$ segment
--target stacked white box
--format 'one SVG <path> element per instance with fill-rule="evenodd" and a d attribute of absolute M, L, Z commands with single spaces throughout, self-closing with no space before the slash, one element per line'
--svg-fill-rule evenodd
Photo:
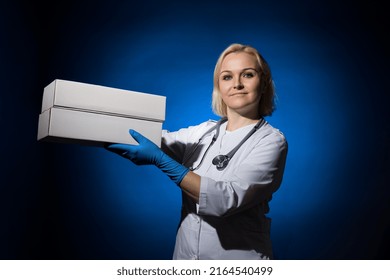
<path fill-rule="evenodd" d="M 41 113 L 39 117 L 38 133 L 37 140 L 43 140 L 76 143 L 101 146 L 105 143 L 117 143 L 136 144 L 135 140 L 128 133 L 129 129 L 135 129 L 160 147 L 161 143 L 162 124 L 165 120 L 166 97 L 158 95 L 119 89 L 102 86 L 62 80 L 57 79 L 44 88 Z"/>

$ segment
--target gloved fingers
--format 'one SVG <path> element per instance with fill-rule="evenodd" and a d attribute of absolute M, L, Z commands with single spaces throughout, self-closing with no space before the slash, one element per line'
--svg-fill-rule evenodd
<path fill-rule="evenodd" d="M 133 137 L 135 141 L 139 143 L 138 145 L 124 144 L 119 143 L 107 145 L 106 148 L 108 150 L 116 153 L 121 156 L 131 160 L 138 165 L 154 164 L 158 163 L 161 158 L 163 153 L 158 146 L 148 139 L 141 134 L 134 130 L 130 129 L 129 134 Z"/>
<path fill-rule="evenodd" d="M 141 144 L 141 143 L 145 143 L 145 141 L 146 141 L 150 142 L 149 141 L 148 139 L 138 132 L 132 129 L 130 129 L 129 132 L 129 134 L 133 137 L 135 141 Z"/>
<path fill-rule="evenodd" d="M 113 143 L 115 144 L 110 144 L 106 145 L 106 148 L 109 149 L 118 149 L 127 150 L 137 146 L 139 145 L 124 144 L 118 143 Z"/>
<path fill-rule="evenodd" d="M 134 148 L 136 148 L 136 146 L 127 144 L 110 144 L 105 146 L 106 149 L 117 154 L 125 157 L 128 158 L 130 154 L 134 153 Z"/>

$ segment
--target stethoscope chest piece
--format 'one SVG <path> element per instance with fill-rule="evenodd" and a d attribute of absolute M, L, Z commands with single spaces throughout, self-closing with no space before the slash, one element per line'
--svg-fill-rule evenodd
<path fill-rule="evenodd" d="M 229 156 L 225 155 L 218 155 L 212 160 L 212 164 L 216 166 L 217 170 L 221 171 L 225 169 L 226 168 L 228 164 L 230 159 Z"/>

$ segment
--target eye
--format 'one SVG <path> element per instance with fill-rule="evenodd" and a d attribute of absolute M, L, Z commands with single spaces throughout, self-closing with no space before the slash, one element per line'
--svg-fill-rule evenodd
<path fill-rule="evenodd" d="M 248 78 L 253 78 L 254 77 L 256 73 L 252 71 L 246 71 L 248 72 L 244 72 L 242 75 L 243 77 Z"/>
<path fill-rule="evenodd" d="M 232 76 L 228 74 L 227 74 L 225 75 L 224 75 L 220 78 L 223 78 L 221 79 L 227 81 L 232 79 Z"/>

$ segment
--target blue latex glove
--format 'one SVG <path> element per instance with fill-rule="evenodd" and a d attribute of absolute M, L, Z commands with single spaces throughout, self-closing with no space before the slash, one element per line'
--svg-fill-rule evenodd
<path fill-rule="evenodd" d="M 130 129 L 129 133 L 140 145 L 120 144 L 110 144 L 104 147 L 108 150 L 118 154 L 125 158 L 129 159 L 133 162 L 138 165 L 155 165 L 171 178 L 178 186 L 185 175 L 189 172 L 188 168 L 180 164 L 171 158 L 166 154 L 155 144 L 141 134 L 134 130 Z"/>

